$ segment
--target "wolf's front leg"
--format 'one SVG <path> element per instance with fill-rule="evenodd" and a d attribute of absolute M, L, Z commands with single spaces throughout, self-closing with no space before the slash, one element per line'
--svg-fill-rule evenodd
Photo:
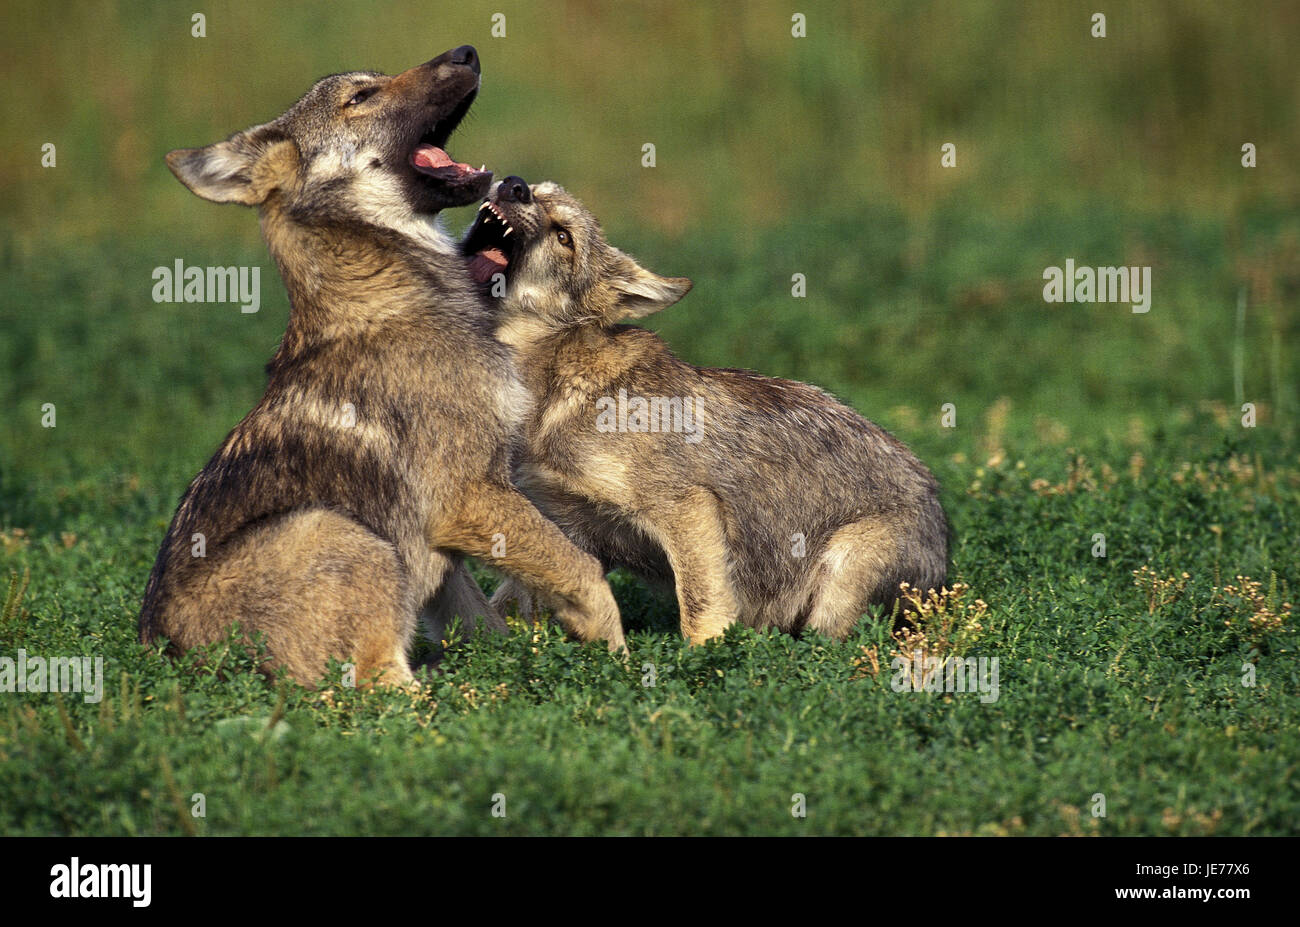
<path fill-rule="evenodd" d="M 491 606 L 502 615 L 508 614 L 512 602 L 515 606 L 515 612 L 520 620 L 536 624 L 541 614 L 533 595 L 523 583 L 511 576 L 506 576 L 493 594 L 490 600 Z"/>
<path fill-rule="evenodd" d="M 505 633 L 508 629 L 500 613 L 491 605 L 478 586 L 465 563 L 456 557 L 455 562 L 436 595 L 422 609 L 420 617 L 428 639 L 440 654 L 454 622 L 459 619 L 463 631 L 471 636 L 481 631 Z"/>
<path fill-rule="evenodd" d="M 583 641 L 606 639 L 612 651 L 626 650 L 619 612 L 599 561 L 575 547 L 555 524 L 544 518 L 519 491 L 510 486 L 482 483 L 466 488 L 458 511 L 438 529 L 435 545 L 458 550 L 496 566 L 545 598 L 555 609 L 557 616 L 570 632 Z"/>
<path fill-rule="evenodd" d="M 652 532 L 666 552 L 675 578 L 682 633 L 692 644 L 698 644 L 722 634 L 738 617 L 738 602 L 729 574 L 729 553 L 720 501 L 713 492 L 702 487 L 694 487 L 681 495 L 654 503 L 648 513 Z"/>

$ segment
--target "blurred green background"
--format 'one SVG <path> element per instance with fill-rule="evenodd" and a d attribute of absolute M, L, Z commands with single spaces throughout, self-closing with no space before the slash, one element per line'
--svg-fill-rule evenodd
<path fill-rule="evenodd" d="M 692 275 L 697 287 L 686 301 L 651 322 L 686 359 L 809 380 L 833 390 L 931 455 L 977 451 L 988 428 L 1037 448 L 1100 441 L 1134 447 L 1199 418 L 1226 428 L 1243 400 L 1259 404 L 1261 425 L 1288 439 L 1294 434 L 1300 281 L 1300 115 L 1300 6 L 1294 3 L 1108 3 L 1106 38 L 1091 37 L 1091 12 L 1073 3 L 760 3 L 712 8 L 694 3 L 205 3 L 206 38 L 191 37 L 192 3 L 5 2 L 0 17 L 7 95 L 0 107 L 4 188 L 0 194 L 1 466 L 8 503 L 20 506 L 34 480 L 64 487 L 102 472 L 139 475 L 168 502 L 258 395 L 288 307 L 250 210 L 201 202 L 174 181 L 161 160 L 169 148 L 207 143 L 281 113 L 321 74 L 362 67 L 395 72 L 466 41 L 481 49 L 484 90 L 451 147 L 458 158 L 570 187 L 603 219 L 611 239 L 663 273 Z M 179 259 L 195 265 L 261 264 L 263 310 L 242 316 L 234 306 L 153 304 L 151 271 Z M 1044 304 L 1042 270 L 1070 258 L 1083 265 L 1151 265 L 1153 308 L 1139 316 L 1124 305 Z M 59 428 L 37 429 L 43 402 L 57 403 Z M 939 428 L 942 403 L 957 405 L 958 429 Z M 793 10 L 806 15 L 807 38 L 790 36 Z M 1241 167 L 1242 143 L 1258 147 L 1258 167 Z M 791 298 L 792 274 L 807 276 L 807 298 Z M 940 147 L 956 144 L 957 167 L 940 167 Z M 57 167 L 40 166 L 43 143 L 57 145 Z M 656 167 L 641 166 L 643 143 L 656 144 Z M 456 210 L 445 221 L 458 233 L 471 210 Z M 495 12 L 505 13 L 506 37 L 491 36 Z"/>
<path fill-rule="evenodd" d="M 1300 799 L 1294 767 L 1300 683 L 1291 606 L 1300 583 L 1300 457 L 1295 432 L 1300 331 L 1300 6 L 1292 2 L 1106 2 L 1107 38 L 1091 37 L 1091 6 L 1074 3 L 597 3 L 0 3 L 0 175 L 0 580 L 31 570 L 27 599 L 0 618 L 0 652 L 104 653 L 111 694 L 98 706 L 37 696 L 0 705 L 0 832 L 35 833 L 503 833 L 1263 833 L 1295 833 Z M 673 606 L 618 573 L 612 581 L 636 657 L 629 668 L 551 634 L 475 642 L 429 681 L 437 708 L 392 694 L 290 692 L 285 741 L 261 743 L 221 724 L 262 726 L 286 705 L 258 675 L 212 676 L 139 648 L 134 629 L 145 580 L 181 490 L 260 395 L 289 307 L 250 210 L 200 202 L 165 170 L 166 150 L 211 142 L 280 114 L 321 74 L 364 67 L 396 72 L 467 41 L 483 56 L 483 93 L 450 148 L 461 159 L 568 186 L 647 267 L 696 280 L 684 302 L 648 320 L 685 359 L 811 380 L 906 439 L 939 477 L 954 533 L 952 577 L 990 604 L 980 650 L 1003 660 L 1005 698 L 990 707 L 969 699 L 901 696 L 862 675 L 865 653 L 889 654 L 889 622 L 865 621 L 847 643 L 743 633 L 712 647 L 684 647 Z M 1154 298 L 1146 315 L 1119 304 L 1045 304 L 1042 272 L 1071 258 L 1083 266 L 1150 265 Z M 185 264 L 262 266 L 262 309 L 152 302 L 153 267 Z M 1240 573 L 1259 580 L 1269 603 L 1225 601 L 1222 587 Z M 212 817 L 196 826 L 180 795 L 211 792 Z M 668 668 L 660 689 L 645 689 L 637 669 L 646 658 Z M 790 792 L 815 787 L 808 820 L 790 817 Z M 1140 567 L 1169 578 L 1163 598 L 1133 578 Z M 497 789 L 512 795 L 508 823 L 485 813 Z M 1110 820 L 1095 819 L 1083 803 L 1100 790 L 1111 800 Z M 1257 404 L 1258 428 L 1242 428 L 1240 405 Z M 190 37 L 194 9 L 206 14 L 206 38 Z M 807 38 L 791 38 L 793 12 L 806 15 Z M 39 166 L 44 143 L 57 145 L 57 167 Z M 41 428 L 43 403 L 56 405 L 57 428 Z M 1241 682 L 1245 662 L 1259 665 L 1259 687 Z M 1245 142 L 1257 146 L 1258 167 L 1240 165 Z M 791 297 L 791 275 L 806 276 L 807 297 Z M 939 166 L 944 143 L 956 145 L 956 167 Z M 955 404 L 956 428 L 941 427 L 942 404 Z M 656 145 L 656 167 L 640 166 L 644 143 Z M 490 35 L 495 12 L 506 14 L 506 37 Z M 458 234 L 473 209 L 446 214 Z"/>

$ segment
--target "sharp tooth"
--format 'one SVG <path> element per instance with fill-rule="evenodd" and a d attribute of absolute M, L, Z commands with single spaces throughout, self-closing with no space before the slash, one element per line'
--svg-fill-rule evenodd
<path fill-rule="evenodd" d="M 513 229 L 508 226 L 503 234 L 503 239 L 509 236 L 513 230 Z"/>
<path fill-rule="evenodd" d="M 484 209 L 489 207 L 491 205 L 485 200 L 481 206 L 480 206 L 478 211 L 480 212 Z"/>
<path fill-rule="evenodd" d="M 480 166 L 480 172 L 484 172 L 485 170 L 485 164 Z"/>

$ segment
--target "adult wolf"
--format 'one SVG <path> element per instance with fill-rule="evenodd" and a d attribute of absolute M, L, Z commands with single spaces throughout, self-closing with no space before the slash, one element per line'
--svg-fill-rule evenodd
<path fill-rule="evenodd" d="M 492 174 L 455 161 L 446 152 L 447 141 L 479 90 L 479 60 L 472 46 L 462 46 L 395 76 L 356 71 L 324 78 L 282 116 L 207 147 L 172 151 L 166 161 L 180 181 L 203 198 L 258 207 L 263 234 L 287 287 L 291 309 L 285 337 L 268 365 L 269 383 L 261 401 L 234 429 L 183 495 L 148 582 L 140 617 L 141 641 L 167 637 L 175 651 L 218 640 L 237 622 L 245 633 L 265 636 L 271 668 L 282 665 L 300 683 L 317 681 L 329 657 L 355 660 L 358 680 L 410 681 L 407 653 L 422 606 L 436 628 L 453 614 L 500 623 L 459 561 L 462 554 L 482 557 L 551 597 L 561 617 L 579 637 L 624 645 L 617 609 L 598 560 L 579 551 L 509 483 L 507 444 L 524 403 L 506 351 L 492 336 L 492 322 L 453 242 L 431 220 L 440 209 L 474 202 L 487 190 Z"/>
<path fill-rule="evenodd" d="M 562 188 L 547 182 L 530 187 L 516 176 L 497 183 L 462 244 L 479 282 L 503 273 L 508 285 L 500 302 L 498 338 L 515 348 L 518 370 L 534 401 L 516 462 L 516 481 L 581 547 L 650 577 L 675 580 L 684 637 L 698 643 L 721 634 L 735 621 L 790 631 L 813 630 L 841 640 L 853 630 L 868 604 L 897 601 L 903 581 L 924 591 L 942 586 L 947 571 L 947 524 L 934 477 L 901 442 L 814 386 L 730 369 L 698 368 L 677 359 L 654 333 L 618 322 L 645 316 L 675 303 L 691 288 L 689 279 L 656 276 L 607 243 L 594 216 Z M 527 590 L 507 580 L 493 601 L 527 597 Z"/>

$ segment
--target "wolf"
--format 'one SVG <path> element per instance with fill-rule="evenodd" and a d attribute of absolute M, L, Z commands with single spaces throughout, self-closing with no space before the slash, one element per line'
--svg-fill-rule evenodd
<path fill-rule="evenodd" d="M 479 91 L 480 64 L 473 46 L 462 46 L 392 77 L 364 70 L 324 77 L 280 117 L 205 147 L 171 151 L 166 163 L 183 184 L 205 200 L 256 206 L 263 234 L 287 288 L 291 309 L 284 337 L 269 364 L 266 392 L 185 490 L 148 580 L 138 624 L 143 643 L 166 637 L 173 653 L 222 639 L 236 621 L 245 635 L 266 640 L 268 673 L 281 666 L 303 685 L 317 682 L 329 658 L 354 661 L 357 683 L 407 684 L 413 677 L 406 658 L 421 610 L 436 641 L 452 615 L 504 629 L 461 561 L 475 555 L 541 591 L 578 638 L 624 646 L 617 608 L 598 559 L 579 550 L 509 482 L 509 441 L 525 403 L 506 348 L 493 338 L 493 319 L 452 239 L 433 220 L 441 209 L 474 203 L 488 190 L 492 173 L 451 159 L 445 146 Z"/>
<path fill-rule="evenodd" d="M 572 195 L 551 182 L 530 186 L 517 176 L 496 183 L 461 243 L 480 285 L 505 284 L 497 310 L 497 337 L 511 348 L 531 402 L 513 462 L 515 483 L 580 546 L 613 565 L 675 584 L 683 636 L 695 644 L 717 636 L 735 621 L 797 633 L 810 629 L 840 640 L 850 633 L 870 603 L 893 604 L 903 582 L 924 591 L 942 586 L 947 574 L 948 527 L 935 478 L 902 442 L 814 386 L 734 369 L 698 368 L 676 358 L 657 334 L 622 322 L 656 313 L 684 297 L 692 281 L 653 274 L 606 241 L 597 220 Z M 527 601 L 527 585 L 507 580 L 493 602 Z"/>

